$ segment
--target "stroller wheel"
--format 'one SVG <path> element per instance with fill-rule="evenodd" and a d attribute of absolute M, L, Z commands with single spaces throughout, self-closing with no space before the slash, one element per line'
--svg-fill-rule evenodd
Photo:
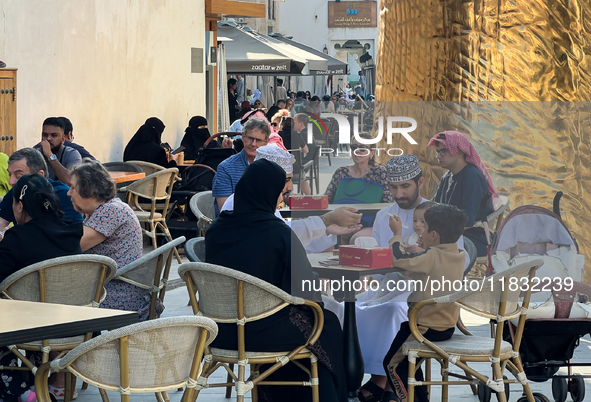
<path fill-rule="evenodd" d="M 491 396 L 491 389 L 487 386 L 483 384 L 479 383 L 477 387 L 478 391 L 478 398 L 480 402 L 490 402 Z"/>
<path fill-rule="evenodd" d="M 556 402 L 564 402 L 567 397 L 568 388 L 566 379 L 561 377 L 552 377 L 552 396 Z"/>
<path fill-rule="evenodd" d="M 573 400 L 573 402 L 583 402 L 585 395 L 585 385 L 583 377 L 579 375 L 574 375 L 569 382 L 569 389 L 571 397 Z"/>
<path fill-rule="evenodd" d="M 533 395 L 536 398 L 540 401 L 543 402 L 550 402 L 548 397 L 541 393 L 534 392 Z"/>

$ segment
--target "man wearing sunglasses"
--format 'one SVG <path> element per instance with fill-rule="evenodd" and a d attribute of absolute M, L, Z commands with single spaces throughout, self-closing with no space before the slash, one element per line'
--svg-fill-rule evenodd
<path fill-rule="evenodd" d="M 244 146 L 243 150 L 220 163 L 213 181 L 212 190 L 212 195 L 214 198 L 214 206 L 215 216 L 217 217 L 221 208 L 228 197 L 234 193 L 236 185 L 248 164 L 252 163 L 256 156 L 256 151 L 259 147 L 267 144 L 270 134 L 270 128 L 269 123 L 265 120 L 257 118 L 250 118 L 244 126 L 242 138 Z"/>

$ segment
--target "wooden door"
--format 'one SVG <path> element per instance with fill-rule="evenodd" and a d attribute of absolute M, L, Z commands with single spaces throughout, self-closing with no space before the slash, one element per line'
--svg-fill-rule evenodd
<path fill-rule="evenodd" d="M 16 116 L 16 69 L 0 69 L 0 151 L 10 156 L 16 149 Z"/>

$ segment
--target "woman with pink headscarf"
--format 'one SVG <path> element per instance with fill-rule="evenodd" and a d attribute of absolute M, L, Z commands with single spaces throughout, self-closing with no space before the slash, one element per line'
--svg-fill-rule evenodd
<path fill-rule="evenodd" d="M 487 245 L 485 233 L 483 228 L 472 228 L 476 222 L 485 220 L 487 215 L 493 212 L 493 200 L 499 197 L 489 174 L 474 147 L 465 135 L 456 131 L 445 131 L 435 135 L 427 145 L 436 147 L 435 156 L 440 166 L 448 170 L 442 178 L 433 201 L 458 207 L 465 212 L 468 217 L 466 226 L 471 228 L 465 230 L 464 235 L 475 244 L 479 256 L 487 256 Z M 481 210 L 481 201 L 490 194 L 491 195 L 486 204 L 486 208 Z"/>

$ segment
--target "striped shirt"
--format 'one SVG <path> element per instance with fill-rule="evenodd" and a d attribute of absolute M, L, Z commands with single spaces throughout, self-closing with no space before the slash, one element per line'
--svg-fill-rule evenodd
<path fill-rule="evenodd" d="M 219 214 L 219 209 L 215 200 L 215 197 L 228 197 L 235 192 L 236 185 L 249 163 L 248 162 L 243 149 L 242 151 L 234 155 L 220 163 L 213 181 L 212 190 L 212 195 L 214 198 L 214 209 L 216 218 Z"/>

